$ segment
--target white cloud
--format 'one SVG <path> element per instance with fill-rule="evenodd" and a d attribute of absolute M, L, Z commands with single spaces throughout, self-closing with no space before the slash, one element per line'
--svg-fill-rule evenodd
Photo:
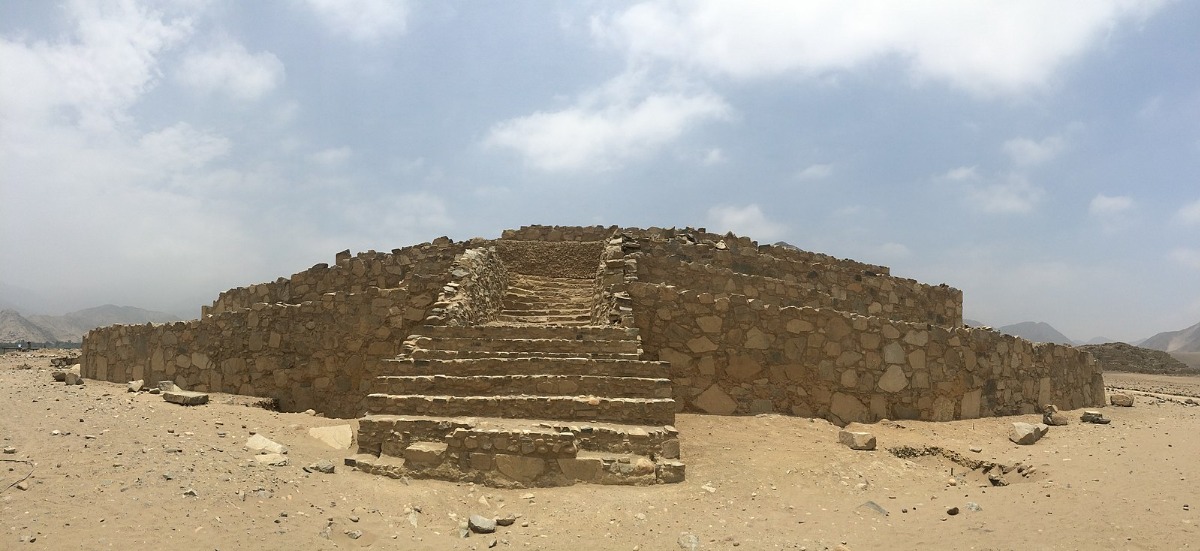
<path fill-rule="evenodd" d="M 160 14 L 130 2 L 103 4 L 95 2 L 74 2 L 67 5 L 65 14 L 75 23 L 71 35 L 56 41 L 28 43 L 0 38 L 0 114 L 7 128 L 16 123 L 37 124 L 43 121 L 60 122 L 65 112 L 69 124 L 90 131 L 107 132 L 126 119 L 125 110 L 156 84 L 157 78 L 157 57 L 191 34 L 191 22 L 184 18 L 164 20 Z"/>
<path fill-rule="evenodd" d="M 541 112 L 500 122 L 492 127 L 484 145 L 510 149 L 521 155 L 528 166 L 547 171 L 604 170 L 618 167 L 631 160 L 645 157 L 678 138 L 685 130 L 700 123 L 729 117 L 730 109 L 722 98 L 707 92 L 668 91 L 664 92 L 644 92 L 638 76 L 626 74 L 611 81 L 598 91 L 581 98 L 576 105 L 559 111 Z"/>
<path fill-rule="evenodd" d="M 720 148 L 713 148 L 706 151 L 701 161 L 704 166 L 711 166 L 728 162 L 728 158 Z"/>
<path fill-rule="evenodd" d="M 225 137 L 198 131 L 188 124 L 181 122 L 163 129 L 143 135 L 138 143 L 147 161 L 170 171 L 197 168 L 225 155 L 230 151 L 231 142 Z"/>
<path fill-rule="evenodd" d="M 1024 176 L 1014 174 L 1009 176 L 1003 181 L 990 184 L 978 185 L 970 185 L 966 187 L 967 198 L 970 206 L 987 213 L 1000 214 L 1022 214 L 1031 212 L 1045 194 L 1043 189 L 1030 183 Z"/>
<path fill-rule="evenodd" d="M 720 205 L 710 208 L 708 212 L 709 229 L 717 234 L 731 231 L 738 235 L 761 241 L 767 241 L 779 238 L 787 229 L 785 225 L 772 221 L 765 215 L 757 204 L 750 204 L 743 207 L 739 207 L 728 205 Z"/>
<path fill-rule="evenodd" d="M 1175 217 L 1181 223 L 1188 225 L 1200 225 L 1200 199 L 1186 204 L 1178 210 Z"/>
<path fill-rule="evenodd" d="M 1089 213 L 1094 216 L 1110 216 L 1119 214 L 1132 208 L 1134 204 L 1132 198 L 1125 196 L 1109 196 L 1102 194 L 1097 194 L 1091 201 L 1089 205 Z"/>
<path fill-rule="evenodd" d="M 1059 136 L 1050 136 L 1040 141 L 1024 138 L 1017 138 L 1006 141 L 1003 145 L 1003 149 L 1018 166 L 1030 166 L 1042 164 L 1055 158 L 1063 151 L 1066 145 L 1065 140 Z"/>
<path fill-rule="evenodd" d="M 341 165 L 347 161 L 353 154 L 353 150 L 347 146 L 342 147 L 326 149 L 310 155 L 310 160 L 319 165 L 326 168 L 333 168 Z"/>
<path fill-rule="evenodd" d="M 1200 270 L 1200 250 L 1180 247 L 1172 250 L 1168 255 L 1171 260 L 1191 269 Z"/>
<path fill-rule="evenodd" d="M 804 181 L 822 180 L 827 178 L 833 174 L 833 164 L 813 164 L 801 170 L 797 174 L 797 179 Z"/>
<path fill-rule="evenodd" d="M 943 179 L 951 181 L 968 181 L 980 179 L 976 166 L 964 167 L 966 166 L 952 169 L 946 172 L 942 177 Z"/>
<path fill-rule="evenodd" d="M 1118 24 L 1147 17 L 1163 3 L 1156 1 L 1137 3 L 1120 0 L 1081 0 L 1048 3 L 1039 0 L 954 2 L 878 2 L 833 0 L 801 2 L 727 2 L 713 0 L 694 2 L 643 2 L 608 17 L 595 18 L 592 23 L 593 35 L 620 48 L 635 60 L 661 60 L 702 72 L 744 79 L 796 74 L 819 77 L 828 72 L 851 70 L 888 57 L 903 61 L 916 79 L 937 79 L 982 95 L 1010 94 L 1046 84 L 1064 62 L 1078 56 Z"/>
<path fill-rule="evenodd" d="M 402 35 L 406 32 L 409 13 L 408 3 L 403 0 L 308 0 L 307 4 L 320 19 L 334 32 L 359 42 L 373 42 Z"/>
<path fill-rule="evenodd" d="M 229 40 L 225 40 L 209 50 L 193 53 L 185 57 L 176 73 L 176 79 L 183 84 L 205 93 L 221 93 L 238 100 L 249 101 L 258 99 L 274 90 L 284 79 L 284 66 L 276 56 L 269 52 L 249 53 L 242 44 Z"/>

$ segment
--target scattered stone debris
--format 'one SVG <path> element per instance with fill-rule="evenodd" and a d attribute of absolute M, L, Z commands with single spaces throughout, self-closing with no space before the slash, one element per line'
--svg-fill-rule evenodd
<path fill-rule="evenodd" d="M 363 536 L 363 530 L 349 530 L 344 533 L 352 540 L 357 540 Z"/>
<path fill-rule="evenodd" d="M 84 384 L 84 380 L 81 374 L 81 364 L 75 364 L 68 369 L 62 372 L 62 378 L 60 379 L 57 374 L 53 375 L 55 380 L 64 382 L 67 386 L 80 385 Z"/>
<path fill-rule="evenodd" d="M 135 393 L 139 392 L 143 389 L 144 385 L 144 381 L 139 379 L 139 380 L 130 381 L 127 385 L 127 392 Z"/>
<path fill-rule="evenodd" d="M 1132 396 L 1128 394 L 1118 393 L 1114 393 L 1109 395 L 1110 402 L 1112 405 L 1122 407 L 1132 407 L 1134 404 L 1134 400 Z"/>
<path fill-rule="evenodd" d="M 1043 424 L 1051 426 L 1064 426 L 1070 423 L 1067 415 L 1060 413 L 1056 405 L 1048 404 L 1043 407 Z"/>
<path fill-rule="evenodd" d="M 1020 445 L 1029 445 L 1033 444 L 1039 440 L 1048 432 L 1049 428 L 1046 424 L 1039 423 L 1035 424 L 1020 422 L 1014 422 L 1009 437 L 1010 441 Z"/>
<path fill-rule="evenodd" d="M 1085 423 L 1102 424 L 1108 424 L 1112 421 L 1104 417 L 1101 412 L 1094 410 L 1086 410 L 1081 416 L 1081 421 Z"/>
<path fill-rule="evenodd" d="M 680 548 L 686 551 L 695 551 L 699 549 L 700 543 L 698 536 L 689 532 L 681 532 L 677 542 Z"/>
<path fill-rule="evenodd" d="M 208 403 L 210 396 L 206 393 L 178 390 L 173 391 L 166 391 L 162 392 L 163 399 L 168 402 L 186 406 L 201 405 Z"/>
<path fill-rule="evenodd" d="M 876 449 L 876 440 L 875 436 L 867 432 L 859 432 L 855 431 L 841 430 L 839 433 L 839 439 L 840 443 L 854 450 L 870 451 Z"/>
<path fill-rule="evenodd" d="M 182 389 L 176 385 L 174 381 L 167 380 L 165 381 L 159 381 L 157 384 L 157 390 L 160 392 L 177 391 Z"/>

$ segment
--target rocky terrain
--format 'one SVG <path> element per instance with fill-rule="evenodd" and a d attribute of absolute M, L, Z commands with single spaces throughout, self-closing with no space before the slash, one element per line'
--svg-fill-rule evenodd
<path fill-rule="evenodd" d="M 343 467 L 348 452 L 311 435 L 312 428 L 343 427 L 356 422 L 254 408 L 255 398 L 213 393 L 208 404 L 188 407 L 165 402 L 161 395 L 128 392 L 125 384 L 91 381 L 69 387 L 51 376 L 52 351 L 0 355 L 0 447 L 4 448 L 0 487 L 0 549 L 638 549 L 1189 549 L 1200 540 L 1200 481 L 1193 466 L 1200 449 L 1200 408 L 1186 396 L 1200 394 L 1200 378 L 1106 374 L 1136 400 L 1133 408 L 1103 407 L 1109 425 L 1079 423 L 1080 411 L 1063 411 L 1070 424 L 1054 427 L 1037 443 L 1021 447 L 1008 440 L 1014 422 L 1038 423 L 1040 414 L 939 423 L 905 421 L 850 427 L 873 433 L 876 450 L 856 451 L 839 442 L 839 429 L 822 420 L 773 415 L 731 417 L 683 414 L 677 418 L 688 467 L 684 483 L 646 487 L 594 486 L 508 490 L 428 480 L 388 480 Z M 287 447 L 286 456 L 264 460 L 245 445 L 256 434 Z M 464 529 L 473 514 L 485 530 L 493 519 L 514 521 L 487 534 Z"/>
<path fill-rule="evenodd" d="M 1085 345 L 1077 347 L 1091 353 L 1106 372 L 1114 371 L 1123 372 L 1160 374 L 1188 374 L 1193 375 L 1200 374 L 1200 369 L 1191 367 L 1177 359 L 1167 352 L 1140 347 L 1118 342 L 1093 345 Z"/>

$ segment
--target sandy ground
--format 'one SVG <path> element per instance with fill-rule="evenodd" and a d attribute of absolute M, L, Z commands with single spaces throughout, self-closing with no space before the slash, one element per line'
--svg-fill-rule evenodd
<path fill-rule="evenodd" d="M 245 398 L 216 395 L 209 405 L 188 407 L 165 403 L 158 395 L 127 393 L 124 385 L 91 381 L 73 388 L 51 381 L 48 352 L 0 355 L 0 447 L 16 448 L 0 457 L 0 549 L 489 549 L 852 549 L 1192 549 L 1200 547 L 1200 410 L 1178 395 L 1200 395 L 1200 379 L 1120 374 L 1110 380 L 1137 396 L 1135 408 L 1103 408 L 1110 425 L 1080 424 L 1077 411 L 1067 412 L 1073 421 L 1030 446 L 1018 446 L 1006 440 L 1011 421 L 1040 421 L 1033 415 L 946 423 L 890 422 L 869 426 L 880 442 L 878 451 L 853 451 L 836 443 L 838 429 L 823 421 L 772 415 L 750 417 L 678 416 L 688 477 L 682 484 L 647 487 L 588 486 L 506 490 L 436 481 L 384 479 L 341 467 L 347 453 L 308 436 L 307 428 L 354 422 L 249 407 Z M 290 466 L 256 466 L 243 445 L 253 430 L 290 447 Z M 519 515 L 517 522 L 492 534 L 459 538 L 459 523 L 475 512 L 487 516 Z M 323 458 L 338 464 L 335 474 L 307 473 L 301 468 Z M 982 469 L 990 465 L 1006 486 L 994 486 Z"/>

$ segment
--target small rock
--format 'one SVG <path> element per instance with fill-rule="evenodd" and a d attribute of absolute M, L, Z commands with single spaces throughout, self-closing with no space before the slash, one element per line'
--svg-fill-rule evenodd
<path fill-rule="evenodd" d="M 188 488 L 188 489 L 184 491 L 183 495 L 189 497 L 197 497 L 198 495 L 197 491 L 191 488 Z"/>
<path fill-rule="evenodd" d="M 972 452 L 977 453 L 981 453 L 983 449 L 982 447 L 978 446 L 972 446 L 968 449 Z"/>
<path fill-rule="evenodd" d="M 335 466 L 330 460 L 323 459 L 303 468 L 307 472 L 318 472 L 326 474 L 333 474 L 335 471 Z"/>
<path fill-rule="evenodd" d="M 257 464 L 275 467 L 281 467 L 289 465 L 289 460 L 287 456 L 280 454 L 273 454 L 263 454 L 254 456 L 254 459 Z"/>
<path fill-rule="evenodd" d="M 275 454 L 287 454 L 287 448 L 281 444 L 275 442 L 259 434 L 254 434 L 246 440 L 245 447 L 251 450 Z"/>
<path fill-rule="evenodd" d="M 1101 424 L 1108 424 L 1112 421 L 1104 417 L 1101 412 L 1093 410 L 1086 410 L 1081 416 L 1081 421 L 1086 423 Z"/>
<path fill-rule="evenodd" d="M 22 481 L 15 484 L 15 487 L 19 490 L 23 491 L 27 491 L 29 488 L 28 482 Z"/>
<path fill-rule="evenodd" d="M 946 510 L 946 514 L 952 516 L 958 515 L 960 511 L 958 507 L 951 507 Z"/>
<path fill-rule="evenodd" d="M 1021 422 L 1013 422 L 1009 438 L 1013 442 L 1020 445 L 1030 445 L 1041 439 L 1048 431 L 1048 426 L 1044 424 L 1033 424 Z"/>
<path fill-rule="evenodd" d="M 839 442 L 854 450 L 868 451 L 876 449 L 876 439 L 871 433 L 842 430 L 839 433 Z"/>
<path fill-rule="evenodd" d="M 517 516 L 513 514 L 508 514 L 507 516 L 501 517 L 496 518 L 495 521 L 498 526 L 510 526 L 514 524 L 517 520 Z"/>
<path fill-rule="evenodd" d="M 84 380 L 82 376 L 78 373 L 73 371 L 66 371 L 64 379 L 65 384 L 69 386 L 74 385 L 80 385 L 84 384 Z"/>
<path fill-rule="evenodd" d="M 159 381 L 156 386 L 157 390 L 161 392 L 175 391 L 182 390 L 172 381 L 169 380 L 165 381 Z"/>
<path fill-rule="evenodd" d="M 177 390 L 175 391 L 163 391 L 162 395 L 165 401 L 181 405 L 189 406 L 206 404 L 209 400 L 209 395 L 205 393 Z"/>
<path fill-rule="evenodd" d="M 1131 407 L 1134 405 L 1134 401 L 1133 397 L 1127 394 L 1119 393 L 1114 393 L 1109 396 L 1110 402 L 1112 405 L 1122 407 Z"/>
<path fill-rule="evenodd" d="M 348 537 L 353 540 L 357 540 L 363 536 L 363 532 L 360 530 L 350 530 L 345 532 Z"/>
<path fill-rule="evenodd" d="M 977 512 L 984 510 L 980 505 L 974 502 L 967 502 L 965 508 L 970 511 Z"/>
<path fill-rule="evenodd" d="M 143 389 L 144 385 L 144 380 L 136 380 L 130 381 L 127 385 L 127 392 L 135 393 L 139 392 Z"/>
<path fill-rule="evenodd" d="M 868 512 L 885 516 L 889 516 L 889 512 L 884 508 L 875 502 L 873 501 L 867 501 L 858 507 L 859 510 L 864 510 Z"/>
<path fill-rule="evenodd" d="M 494 519 L 484 517 L 473 513 L 468 520 L 468 527 L 473 532 L 481 534 L 487 534 L 495 532 L 497 523 Z"/>
<path fill-rule="evenodd" d="M 1043 409 L 1043 424 L 1051 426 L 1066 426 L 1069 422 L 1068 417 L 1064 414 L 1060 413 L 1057 407 L 1051 404 L 1047 404 Z"/>
<path fill-rule="evenodd" d="M 10 447 L 7 447 L 3 448 L 3 453 L 11 455 L 16 453 L 17 449 L 14 447 L 8 446 Z"/>
<path fill-rule="evenodd" d="M 681 532 L 677 540 L 677 543 L 680 548 L 686 551 L 698 551 L 700 543 L 698 536 L 689 532 Z"/>

